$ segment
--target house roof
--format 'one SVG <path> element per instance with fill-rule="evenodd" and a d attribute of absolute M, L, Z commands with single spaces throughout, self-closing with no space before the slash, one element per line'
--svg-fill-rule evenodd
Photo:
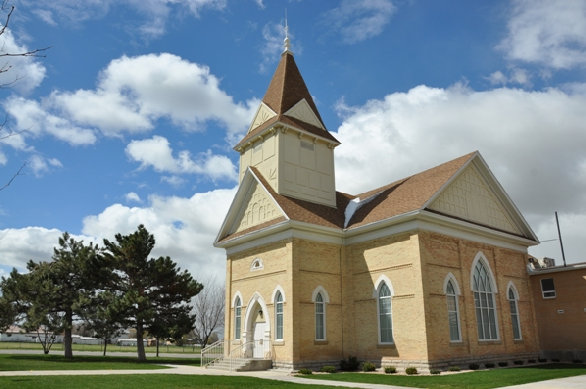
<path fill-rule="evenodd" d="M 411 176 L 398 180 L 379 188 L 356 195 L 336 192 L 337 202 L 336 208 L 297 199 L 276 193 L 256 168 L 250 167 L 247 173 L 260 184 L 277 204 L 283 212 L 283 216 L 268 222 L 254 226 L 234 234 L 229 234 L 227 229 L 223 229 L 218 237 L 218 242 L 226 242 L 238 237 L 246 235 L 289 220 L 306 223 L 318 226 L 350 231 L 357 228 L 389 219 L 416 211 L 429 210 L 428 207 L 433 201 L 469 164 L 474 163 L 486 170 L 486 174 L 493 178 L 495 189 L 502 192 L 499 196 L 504 203 L 508 203 L 507 208 L 523 231 L 523 237 L 534 241 L 538 240 L 514 205 L 491 174 L 484 161 L 478 152 L 473 152 Z M 482 225 L 490 229 L 499 230 L 493 227 Z M 459 218 L 449 215 L 443 215 L 455 219 Z M 356 204 L 352 207 L 348 207 L 351 202 Z M 469 220 L 463 220 L 475 224 L 479 224 Z M 347 211 L 352 208 L 351 213 Z"/>
<path fill-rule="evenodd" d="M 294 60 L 293 54 L 289 51 L 285 51 L 281 56 L 280 61 L 263 98 L 262 102 L 275 112 L 276 116 L 265 122 L 261 126 L 251 129 L 246 135 L 234 148 L 237 149 L 251 139 L 278 123 L 281 123 L 305 131 L 309 133 L 339 144 L 340 142 L 327 131 L 319 112 Z M 303 99 L 306 100 L 310 108 L 323 127 L 321 128 L 305 122 L 286 114 L 290 109 Z"/>

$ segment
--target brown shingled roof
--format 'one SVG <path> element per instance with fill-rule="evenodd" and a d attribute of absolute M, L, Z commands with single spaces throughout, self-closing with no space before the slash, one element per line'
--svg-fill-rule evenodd
<path fill-rule="evenodd" d="M 305 122 L 286 115 L 279 115 L 267 120 L 267 121 L 248 133 L 233 149 L 237 149 L 252 139 L 261 134 L 267 129 L 279 122 L 298 129 L 303 130 L 311 134 L 330 140 L 339 144 L 340 142 L 329 132 Z"/>
<path fill-rule="evenodd" d="M 281 59 L 273 76 L 268 88 L 262 101 L 275 111 L 278 115 L 286 112 L 302 99 L 305 98 L 312 109 L 324 127 L 324 123 L 310 94 L 295 62 L 293 55 L 288 50 L 282 54 Z"/>
<path fill-rule="evenodd" d="M 288 217 L 293 220 L 299 221 L 327 227 L 343 228 L 344 220 L 344 211 L 348 203 L 352 199 L 352 195 L 336 192 L 336 198 L 337 206 L 335 208 L 325 205 L 319 204 L 297 199 L 276 193 L 257 169 L 251 166 L 250 168 L 258 178 L 262 184 L 276 201 Z"/>
<path fill-rule="evenodd" d="M 293 56 L 290 52 L 286 51 L 283 54 L 262 101 L 274 111 L 278 114 L 256 128 L 247 133 L 245 137 L 235 146 L 235 149 L 239 147 L 278 122 L 300 129 L 337 143 L 341 143 L 326 130 L 323 121 L 300 73 Z M 307 102 L 324 128 L 324 129 L 283 114 L 304 98 Z"/>
<path fill-rule="evenodd" d="M 344 229 L 345 211 L 350 201 L 357 197 L 365 202 L 355 211 L 346 228 L 351 229 L 388 219 L 403 214 L 424 209 L 428 202 L 468 163 L 479 153 L 473 152 L 435 167 L 357 196 L 344 193 L 336 192 L 337 198 L 336 208 L 293 198 L 276 193 L 258 170 L 253 167 L 249 167 L 259 181 L 279 205 L 288 219 L 312 224 L 325 227 Z M 276 219 L 229 236 L 222 237 L 220 241 L 226 241 L 267 227 L 285 221 L 285 218 L 281 217 Z"/>
<path fill-rule="evenodd" d="M 467 163 L 478 153 L 474 152 L 435 167 L 369 192 L 358 195 L 361 200 L 365 200 L 373 196 L 372 200 L 366 203 L 356 211 L 348 224 L 348 228 L 354 228 L 393 217 L 408 212 L 423 209 L 428 201 Z"/>

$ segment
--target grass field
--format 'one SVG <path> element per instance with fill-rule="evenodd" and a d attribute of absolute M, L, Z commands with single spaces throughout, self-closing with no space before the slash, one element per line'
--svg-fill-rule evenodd
<path fill-rule="evenodd" d="M 586 366 L 575 364 L 550 364 L 526 367 L 502 368 L 462 373 L 427 376 L 412 376 L 358 373 L 315 374 L 303 377 L 316 379 L 316 385 L 295 384 L 249 377 L 232 376 L 179 375 L 159 373 L 144 375 L 95 375 L 73 376 L 28 376 L 0 377 L 0 388 L 132 388 L 146 389 L 165 388 L 303 388 L 325 388 L 319 384 L 319 380 L 333 380 L 349 382 L 360 382 L 437 389 L 494 388 L 578 375 L 586 375 Z M 61 355 L 25 354 L 0 354 L 0 371 L 79 370 L 156 369 L 164 369 L 160 364 L 174 364 L 199 365 L 199 358 L 171 357 L 150 358 L 146 363 L 140 363 L 133 357 L 97 356 L 77 356 L 71 361 L 67 360 Z"/>
<path fill-rule="evenodd" d="M 359 382 L 435 389 L 458 388 L 474 388 L 483 389 L 528 383 L 558 378 L 580 375 L 586 375 L 586 369 L 585 365 L 569 364 L 551 364 L 528 367 L 520 367 L 501 369 L 496 369 L 435 376 L 406 376 L 379 374 L 349 373 L 341 373 L 321 375 L 313 375 L 303 376 L 309 378 L 350 382 Z"/>
<path fill-rule="evenodd" d="M 316 382 L 316 385 L 295 384 L 286 382 L 238 376 L 168 375 L 150 374 L 147 375 L 86 376 L 70 376 L 0 377 L 0 388 L 16 388 L 23 389 L 34 388 L 51 389 L 74 388 L 95 389 L 106 388 L 143 389 L 211 388 L 218 389 L 238 389 L 249 388 L 260 389 L 271 388 L 328 389 L 335 389 L 335 386 L 323 386 Z"/>
<path fill-rule="evenodd" d="M 0 342 L 0 350 L 42 350 L 42 347 L 40 343 L 27 342 Z M 199 354 L 201 348 L 192 346 L 159 345 L 159 353 L 176 353 Z M 78 351 L 94 351 L 98 352 L 103 351 L 103 345 L 72 344 L 73 352 Z M 113 352 L 137 352 L 136 346 L 122 346 L 109 344 L 106 349 L 106 353 Z M 51 348 L 51 352 L 63 352 L 63 343 L 56 343 Z M 156 353 L 156 346 L 149 346 L 144 348 L 147 353 Z"/>
<path fill-rule="evenodd" d="M 26 371 L 57 370 L 106 370 L 129 369 L 161 369 L 165 367 L 158 364 L 175 364 L 199 366 L 199 358 L 186 358 L 154 357 L 147 360 L 147 362 L 138 362 L 136 358 L 106 356 L 108 357 L 94 356 L 74 356 L 73 360 L 67 360 L 61 355 L 46 355 L 28 354 L 22 355 L 4 354 L 0 356 L 0 371 Z"/>

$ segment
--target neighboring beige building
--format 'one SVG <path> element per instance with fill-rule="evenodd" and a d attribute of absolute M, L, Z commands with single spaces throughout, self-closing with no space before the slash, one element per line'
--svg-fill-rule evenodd
<path fill-rule="evenodd" d="M 586 263 L 578 263 L 565 266 L 531 266 L 530 279 L 533 293 L 533 297 L 539 332 L 541 355 L 546 358 L 566 361 L 579 360 L 586 361 Z"/>
<path fill-rule="evenodd" d="M 274 366 L 293 368 L 336 364 L 350 356 L 384 365 L 413 366 L 425 369 L 486 362 L 537 359 L 539 347 L 528 267 L 528 247 L 538 243 L 538 239 L 477 151 L 368 192 L 354 195 L 335 191 L 334 148 L 340 144 L 327 130 L 289 50 L 285 51 L 246 136 L 235 148 L 240 154 L 240 186 L 214 244 L 227 250 L 225 339 L 231 350 L 252 357 L 272 359 Z"/>

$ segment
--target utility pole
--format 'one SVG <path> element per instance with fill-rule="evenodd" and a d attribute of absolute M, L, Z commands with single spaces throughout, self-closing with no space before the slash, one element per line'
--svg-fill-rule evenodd
<path fill-rule="evenodd" d="M 559 224 L 558 215 L 557 211 L 555 211 L 556 224 L 557 226 L 559 240 L 561 248 L 563 263 L 564 263 L 564 267 L 566 267 L 566 261 L 565 257 L 564 250 L 560 228 Z"/>

